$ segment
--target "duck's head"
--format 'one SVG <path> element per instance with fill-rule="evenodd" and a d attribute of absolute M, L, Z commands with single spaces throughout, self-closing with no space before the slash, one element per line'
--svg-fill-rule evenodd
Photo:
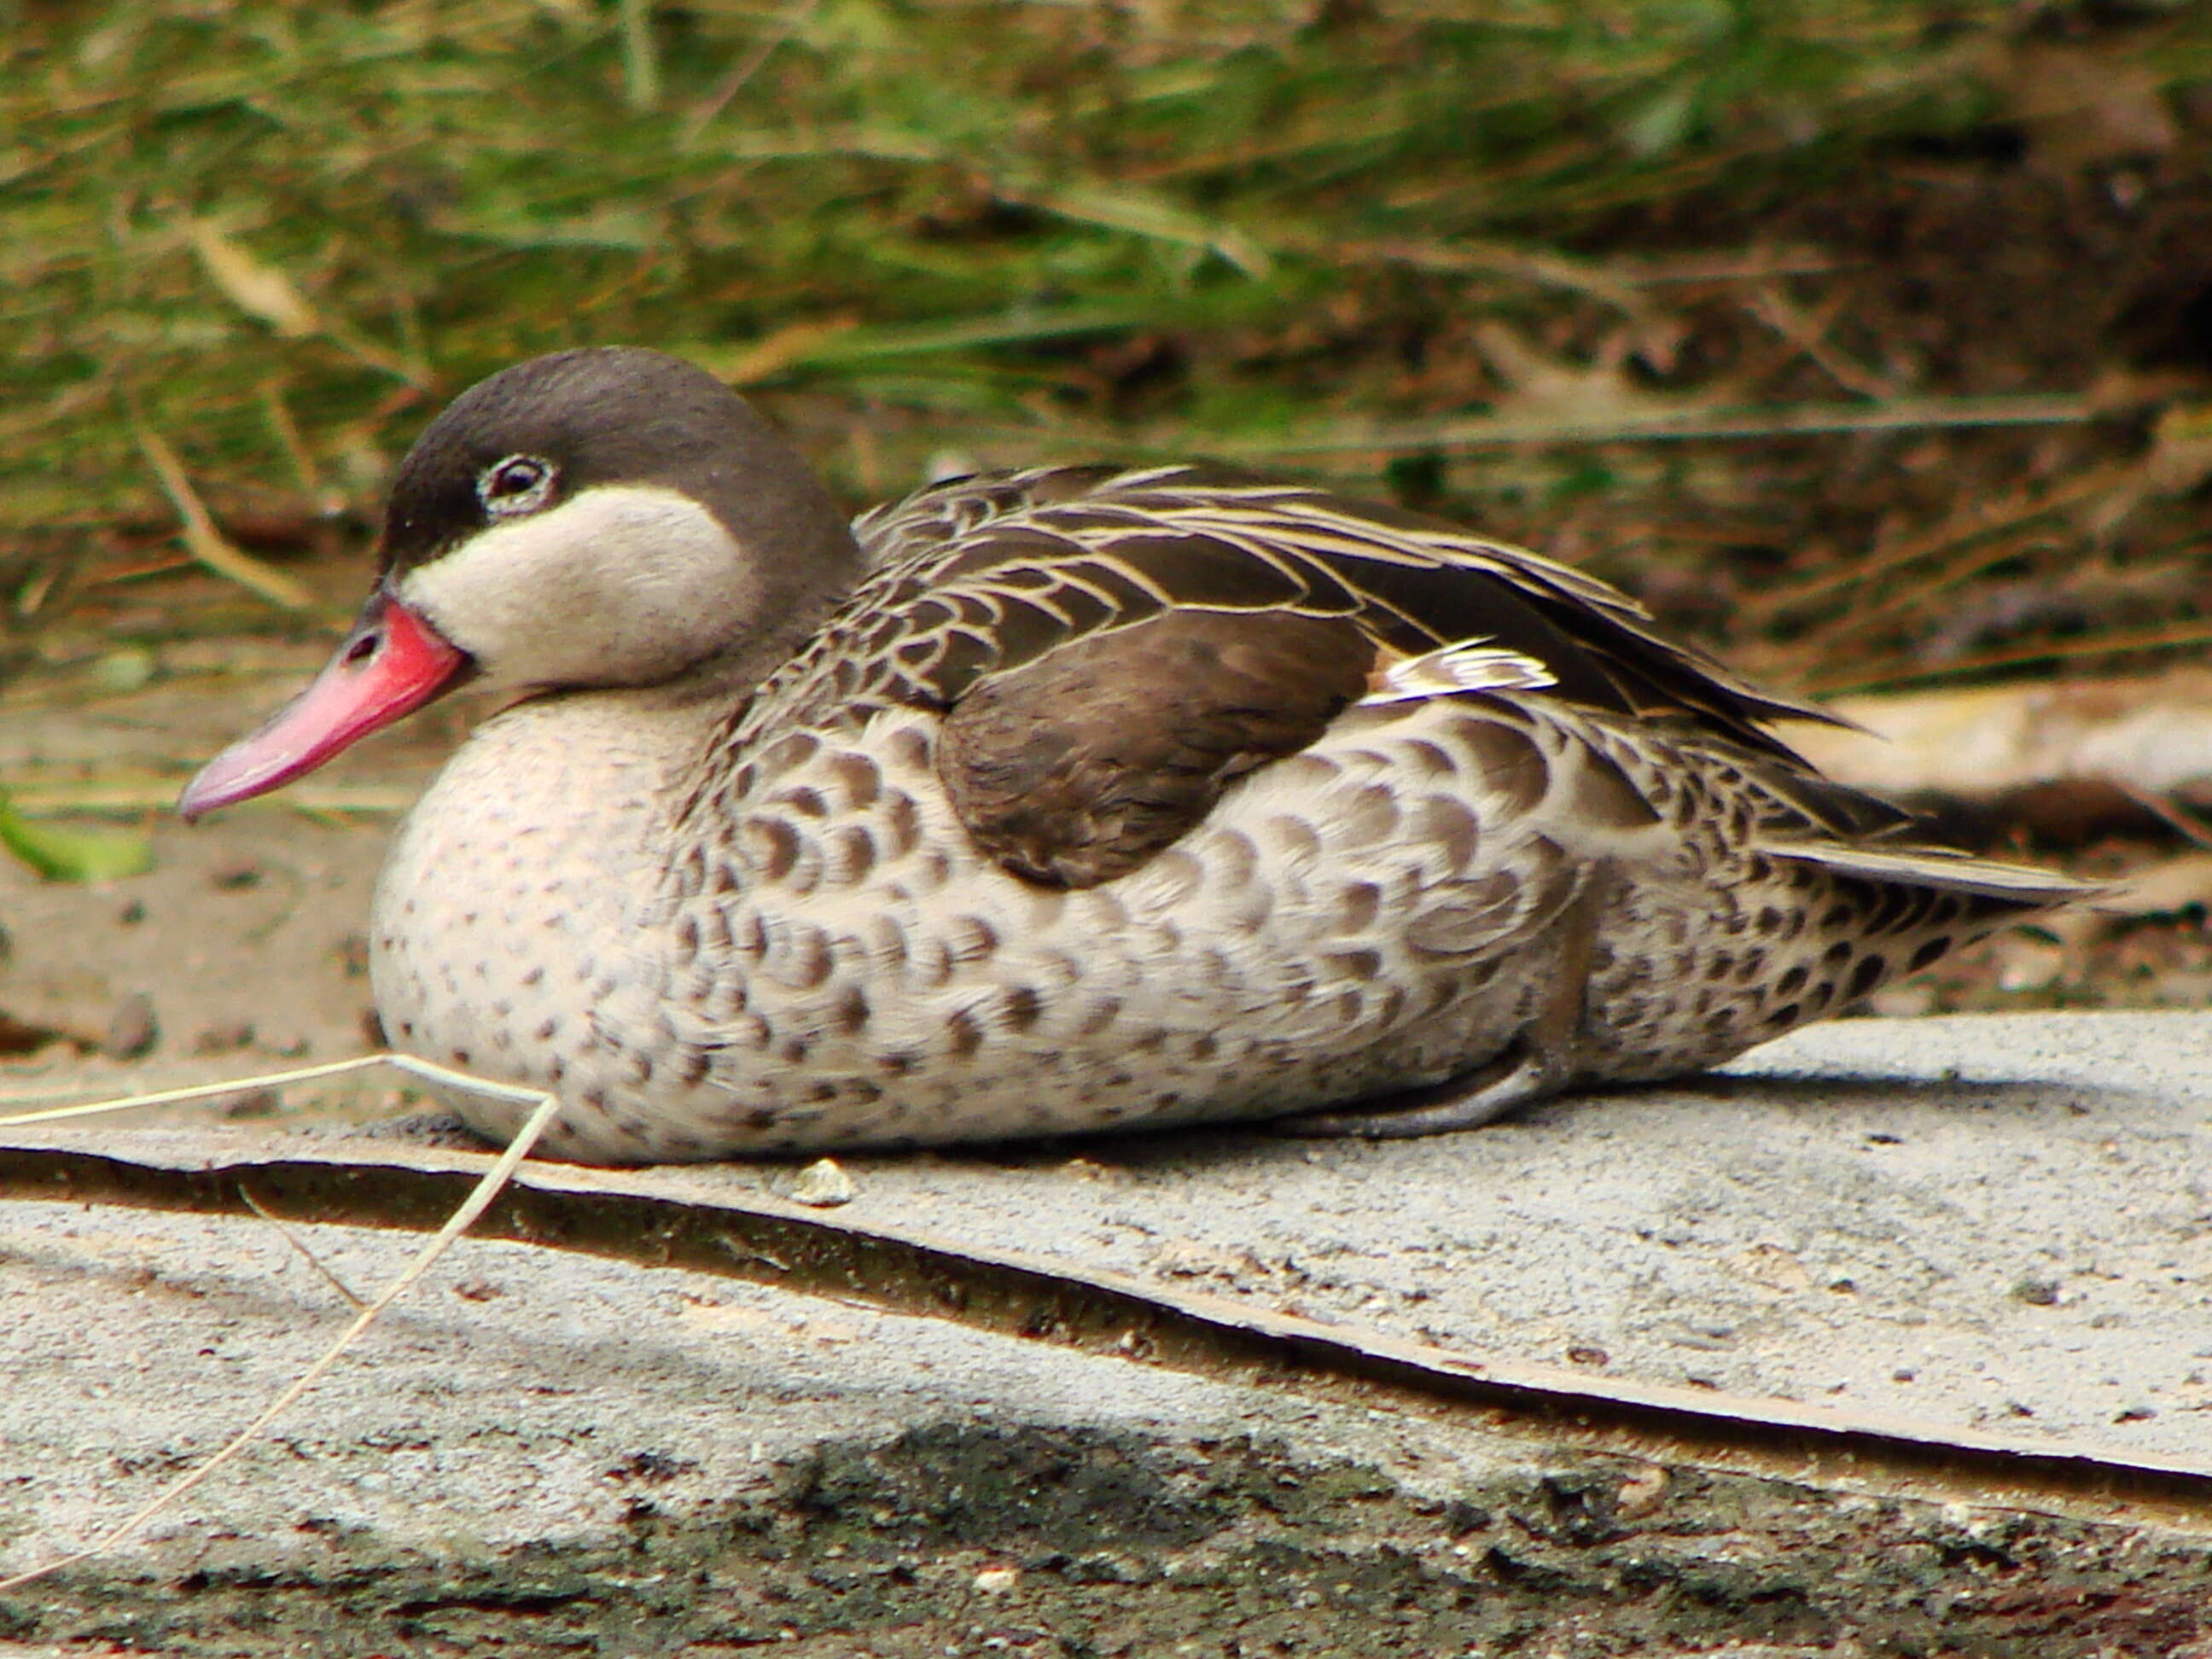
<path fill-rule="evenodd" d="M 665 684 L 705 672 L 766 669 L 860 575 L 861 557 L 836 505 L 787 443 L 710 374 L 660 352 L 599 347 L 538 357 L 496 374 L 463 393 L 428 427 L 400 465 L 388 501 L 377 585 L 352 630 L 312 684 L 258 730 L 219 755 L 188 785 L 179 807 L 187 819 L 277 787 L 466 680 L 520 691 Z"/>

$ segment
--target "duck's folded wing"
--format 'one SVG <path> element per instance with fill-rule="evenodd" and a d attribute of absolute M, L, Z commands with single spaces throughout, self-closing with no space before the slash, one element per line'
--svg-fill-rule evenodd
<path fill-rule="evenodd" d="M 1563 697 L 1635 717 L 1680 716 L 1753 750 L 1790 755 L 1764 725 L 1782 718 L 1844 723 L 1817 708 L 1758 690 L 1705 654 L 1661 637 L 1635 600 L 1585 572 L 1442 520 L 1307 487 L 1186 465 L 1139 471 L 1065 467 L 951 481 L 864 517 L 854 528 L 879 569 L 869 605 L 884 622 L 898 616 L 896 650 L 919 686 L 949 702 L 969 676 L 1009 668 L 1073 636 L 1126 626 L 1172 607 L 1349 617 L 1392 659 L 1480 640 L 1542 663 Z"/>
<path fill-rule="evenodd" d="M 853 720 L 885 705 L 928 706 L 945 714 L 938 763 L 949 797 L 980 845 L 1030 879 L 1085 886 L 1133 870 L 1201 819 L 1235 776 L 1308 746 L 1349 703 L 1504 690 L 1559 698 L 1620 714 L 1675 722 L 1794 769 L 1795 757 L 1760 722 L 1819 712 L 1757 691 L 1705 657 L 1659 638 L 1633 600 L 1582 572 L 1433 520 L 1347 501 L 1325 491 L 1187 467 L 1137 471 L 1070 467 L 954 481 L 863 519 L 856 528 L 877 571 L 814 642 L 755 700 L 754 720 Z"/>
<path fill-rule="evenodd" d="M 936 762 L 950 801 L 978 845 L 1018 874 L 1055 884 L 1085 887 L 1133 871 L 1204 817 L 1231 779 L 1310 745 L 1367 687 L 1376 647 L 1349 622 L 1274 611 L 1236 617 L 1198 611 L 1170 613 L 1127 629 L 1080 636 L 1020 667 L 978 679 L 951 708 L 939 736 Z"/>

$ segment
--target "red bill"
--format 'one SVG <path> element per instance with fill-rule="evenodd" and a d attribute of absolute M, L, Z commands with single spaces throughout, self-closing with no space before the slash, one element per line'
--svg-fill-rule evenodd
<path fill-rule="evenodd" d="M 424 619 L 381 589 L 368 603 L 351 632 L 309 686 L 254 732 L 218 754 L 189 784 L 178 802 L 179 814 L 189 822 L 212 811 L 268 793 L 317 768 L 362 738 L 404 717 L 462 682 L 472 665 L 469 656 L 441 636 Z"/>

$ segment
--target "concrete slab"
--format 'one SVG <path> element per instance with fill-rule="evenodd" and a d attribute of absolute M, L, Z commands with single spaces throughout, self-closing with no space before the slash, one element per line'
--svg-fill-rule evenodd
<path fill-rule="evenodd" d="M 1507 1125 L 1423 1141 L 1310 1143 L 1255 1134 L 1187 1133 L 842 1160 L 857 1191 L 842 1220 L 928 1237 L 953 1249 L 1097 1271 L 1485 1358 L 1577 1369 L 1594 1377 L 1702 1388 L 2000 1433 L 2025 1444 L 2058 1440 L 2212 1468 L 2212 1016 L 2142 1013 L 1838 1022 L 1797 1034 L 1697 1085 L 1558 1102 Z M 788 1188 L 790 1165 L 733 1164 L 653 1171 L 652 1190 L 709 1201 Z"/>
<path fill-rule="evenodd" d="M 866 1283 L 842 1297 L 471 1241 L 282 1429 L 143 1541 L 0 1600 L 0 1637 L 223 1653 L 412 1651 L 496 1643 L 514 1651 L 705 1652 L 774 1640 L 799 1653 L 1266 1651 L 1640 1654 L 1953 1651 L 2044 1656 L 2186 1653 L 2211 1634 L 2212 1505 L 2103 1510 L 1998 1490 L 1931 1503 L 1911 1472 L 1806 1462 L 1798 1478 L 1663 1443 L 1603 1452 L 1550 1420 L 1222 1368 L 1218 1375 L 1021 1339 L 955 1296 L 940 1318 L 883 1312 Z M 1602 1389 L 1684 1382 L 1919 1418 L 1936 1437 L 1979 1424 L 2028 1447 L 2059 1435 L 2207 1467 L 2191 1372 L 2206 1315 L 2195 1262 L 2207 1022 L 2167 1015 L 1832 1024 L 1778 1046 L 1712 1085 L 1555 1105 L 1508 1129 L 1386 1146 L 1206 1134 L 847 1164 L 858 1191 L 837 1223 L 1030 1261 L 1325 1326 L 1352 1341 L 1431 1341 L 1481 1359 L 1560 1364 Z M 264 1223 L 29 1201 L 1 1206 L 0 1565 L 24 1566 L 89 1534 L 210 1448 L 307 1361 L 345 1313 L 329 1282 Z M 384 1137 L 229 1130 L 47 1133 L 44 1140 L 144 1159 L 468 1162 Z M 541 1185 L 775 1209 L 790 1166 L 730 1166 L 605 1177 L 548 1168 Z M 299 1230 L 330 1272 L 366 1287 L 394 1270 L 405 1242 L 349 1228 Z M 2030 1410 L 1992 1414 L 1979 1391 L 1995 1382 Z M 2111 1413 L 2117 1390 L 2165 1404 Z"/>
<path fill-rule="evenodd" d="M 471 1241 L 286 1423 L 137 1541 L 0 1598 L 1 1651 L 358 1655 L 437 1652 L 720 1654 L 767 1644 L 795 1655 L 1159 1654 L 1762 1656 L 1952 1652 L 2056 1659 L 2155 1653 L 2209 1659 L 2206 1532 L 1899 1498 L 1562 1447 L 1510 1426 L 1208 1377 L 702 1275 Z M 0 1565 L 20 1569 L 88 1535 L 215 1446 L 344 1321 L 338 1292 L 280 1236 L 254 1222 L 27 1202 L 0 1209 L 0 1340 L 11 1359 L 0 1407 Z M 394 1270 L 409 1241 L 338 1227 L 298 1230 L 328 1272 L 365 1286 Z"/>
<path fill-rule="evenodd" d="M 951 1241 L 1095 1266 L 1476 1353 L 2000 1430 L 2016 1437 L 2061 1437 L 2212 1465 L 2212 1016 L 2147 1013 L 1832 1022 L 1757 1051 L 1724 1076 L 1695 1085 L 1558 1103 L 1490 1130 L 1420 1141 L 1312 1144 L 1248 1135 L 1196 1135 L 1021 1148 L 1006 1153 L 843 1161 L 859 1185 L 852 1218 L 927 1229 Z M 734 1169 L 683 1176 L 703 1191 L 775 1177 Z"/>

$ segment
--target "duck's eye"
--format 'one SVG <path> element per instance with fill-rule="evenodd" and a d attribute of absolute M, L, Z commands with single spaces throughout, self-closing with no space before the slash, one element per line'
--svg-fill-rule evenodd
<path fill-rule="evenodd" d="M 487 467 L 477 476 L 477 492 L 487 513 L 495 517 L 514 516 L 532 512 L 544 505 L 550 493 L 556 476 L 552 464 L 538 457 L 514 454 Z"/>

